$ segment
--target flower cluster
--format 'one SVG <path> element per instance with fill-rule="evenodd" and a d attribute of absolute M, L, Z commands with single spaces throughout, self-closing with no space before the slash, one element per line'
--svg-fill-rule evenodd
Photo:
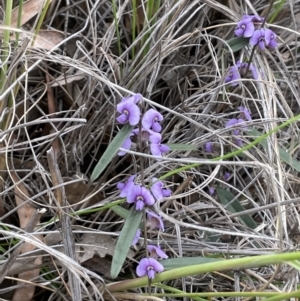
<path fill-rule="evenodd" d="M 266 29 L 260 27 L 265 19 L 258 16 L 252 15 L 243 15 L 242 20 L 237 23 L 237 27 L 235 31 L 234 31 L 236 36 L 241 37 L 249 38 L 250 45 L 254 46 L 258 45 L 258 46 L 262 51 L 267 47 L 271 48 L 275 48 L 277 45 L 276 38 L 276 34 L 270 29 Z"/>
<path fill-rule="evenodd" d="M 249 44 L 253 46 L 258 46 L 262 51 L 267 47 L 271 49 L 277 47 L 276 34 L 270 29 L 265 29 L 261 27 L 265 19 L 256 15 L 243 15 L 242 20 L 237 23 L 237 26 L 234 32 L 236 36 L 245 38 L 249 40 Z M 258 73 L 255 66 L 246 62 L 237 61 L 237 63 L 230 67 L 225 77 L 225 83 L 230 83 L 231 86 L 237 86 L 240 79 L 243 78 L 247 78 L 249 75 L 247 71 L 248 69 L 252 74 L 252 78 L 258 79 Z"/>
<path fill-rule="evenodd" d="M 126 197 L 128 203 L 135 205 L 135 210 L 142 210 L 146 205 L 151 206 L 155 204 L 155 200 L 160 201 L 165 197 L 171 196 L 171 190 L 164 188 L 164 183 L 156 178 L 151 179 L 153 183 L 149 191 L 146 187 L 134 183 L 136 175 L 129 177 L 129 179 L 124 183 L 121 182 L 117 184 L 117 187 L 120 191 L 120 197 Z"/>
<path fill-rule="evenodd" d="M 171 190 L 164 187 L 164 183 L 156 178 L 152 178 L 152 185 L 149 191 L 146 187 L 144 187 L 135 183 L 136 175 L 129 177 L 127 181 L 123 183 L 121 182 L 117 184 L 117 187 L 120 191 L 120 196 L 128 198 L 126 202 L 135 204 L 135 210 L 141 210 L 147 206 L 153 205 L 157 201 L 163 200 L 163 198 L 171 195 Z M 162 272 L 164 269 L 161 263 L 156 260 L 159 258 L 169 258 L 159 246 L 148 245 L 148 251 L 150 254 L 150 258 L 143 258 L 138 265 L 136 270 L 137 276 L 148 276 L 149 279 L 154 279 L 156 272 Z M 164 224 L 161 217 L 149 209 L 146 209 L 146 225 L 151 230 L 157 229 L 158 230 L 164 231 Z M 142 231 L 138 229 L 132 243 L 134 246 L 138 242 Z"/>
<path fill-rule="evenodd" d="M 141 120 L 142 130 L 141 134 L 139 128 L 134 128 L 129 135 L 125 140 L 121 147 L 122 149 L 129 150 L 132 144 L 132 140 L 131 140 L 133 136 L 141 137 L 142 141 L 150 143 L 150 149 L 151 153 L 159 159 L 163 154 L 171 150 L 166 144 L 162 144 L 162 136 L 160 133 L 162 129 L 161 123 L 163 120 L 163 116 L 157 111 L 153 109 L 148 109 L 150 110 L 146 111 Z M 140 94 L 134 94 L 136 95 L 127 98 L 123 98 L 117 106 L 117 111 L 121 114 L 117 117 L 117 121 L 122 124 L 128 123 L 132 126 L 136 126 L 140 123 L 141 113 L 139 106 L 138 108 L 138 103 L 143 96 Z M 122 156 L 126 154 L 126 151 L 121 150 L 117 155 Z"/>

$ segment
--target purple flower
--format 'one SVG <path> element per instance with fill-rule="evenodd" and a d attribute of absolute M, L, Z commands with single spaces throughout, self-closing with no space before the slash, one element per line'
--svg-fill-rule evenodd
<path fill-rule="evenodd" d="M 246 120 L 250 121 L 252 120 L 250 111 L 246 108 L 242 107 L 238 107 L 239 111 L 242 112 L 243 115 Z"/>
<path fill-rule="evenodd" d="M 263 50 L 268 46 L 271 48 L 275 48 L 277 45 L 276 39 L 276 35 L 272 30 L 268 29 L 258 29 L 257 31 L 256 29 L 252 37 L 250 38 L 249 43 L 253 46 L 258 45 L 261 50 Z"/>
<path fill-rule="evenodd" d="M 244 125 L 245 121 L 243 119 L 239 118 L 239 119 L 234 118 L 232 119 L 231 119 L 226 123 L 225 128 L 228 128 L 238 124 L 240 124 L 241 128 L 246 128 L 245 123 Z"/>
<path fill-rule="evenodd" d="M 141 230 L 139 229 L 138 229 L 132 242 L 132 245 L 136 245 L 139 239 L 141 234 Z"/>
<path fill-rule="evenodd" d="M 268 47 L 273 48 L 277 47 L 276 35 L 272 30 L 268 29 L 266 29 L 265 32 L 265 39 Z"/>
<path fill-rule="evenodd" d="M 141 210 L 147 205 L 151 206 L 152 205 L 156 202 L 155 201 L 152 195 L 149 190 L 142 186 L 138 185 L 133 185 L 127 194 L 127 202 L 130 203 L 134 203 L 135 205 L 135 209 L 137 210 Z"/>
<path fill-rule="evenodd" d="M 132 142 L 130 137 L 129 137 L 127 138 L 126 138 L 121 146 L 121 148 L 128 150 L 130 150 L 130 149 Z M 119 156 L 124 156 L 126 153 L 126 151 L 120 150 L 118 153 Z"/>
<path fill-rule="evenodd" d="M 167 254 L 159 247 L 161 246 L 148 245 L 147 248 L 150 253 L 150 256 L 153 258 L 157 259 L 159 257 L 163 259 L 164 259 L 168 258 Z"/>
<path fill-rule="evenodd" d="M 132 188 L 134 185 L 134 180 L 136 176 L 134 174 L 132 177 L 131 175 L 125 183 L 119 182 L 117 185 L 117 187 L 120 191 L 120 197 L 127 197 L 129 191 L 133 189 Z"/>
<path fill-rule="evenodd" d="M 153 178 L 152 181 L 154 183 L 151 187 L 151 191 L 153 195 L 156 199 L 158 201 L 162 200 L 165 197 L 169 197 L 171 194 L 172 193 L 170 189 L 164 189 L 164 185 L 162 181 L 158 181 L 158 179 L 157 178 Z"/>
<path fill-rule="evenodd" d="M 237 28 L 234 32 L 236 36 L 240 37 L 244 37 L 248 38 L 252 36 L 255 30 L 255 27 L 252 21 L 252 18 L 250 17 L 246 17 L 248 18 L 244 18 L 239 22 L 237 24 Z"/>
<path fill-rule="evenodd" d="M 257 15 L 243 15 L 242 20 L 246 19 L 250 19 L 250 21 L 254 22 L 258 22 L 262 23 L 264 20 L 264 18 Z"/>
<path fill-rule="evenodd" d="M 226 171 L 224 174 L 224 180 L 227 182 L 229 179 L 231 175 L 230 173 Z"/>
<path fill-rule="evenodd" d="M 244 146 L 243 145 L 243 142 L 241 138 L 236 138 L 235 140 L 235 144 L 240 147 Z"/>
<path fill-rule="evenodd" d="M 129 101 L 135 103 L 133 104 L 137 104 L 142 97 L 143 96 L 139 93 L 136 94 L 129 97 L 125 97 L 121 99 L 121 102 L 125 102 Z"/>
<path fill-rule="evenodd" d="M 212 142 L 209 142 L 205 143 L 205 151 L 208 153 L 212 153 L 213 151 L 213 143 Z"/>
<path fill-rule="evenodd" d="M 160 134 L 159 133 L 155 133 L 150 136 L 149 139 L 151 143 L 150 144 L 150 148 L 152 155 L 159 157 L 161 157 L 163 153 L 170 151 L 170 150 L 169 146 L 160 143 L 162 138 Z"/>
<path fill-rule="evenodd" d="M 160 123 L 163 119 L 163 116 L 157 111 L 153 109 L 149 109 L 144 115 L 142 119 L 142 125 L 145 130 L 148 130 L 156 132 L 160 132 L 162 128 L 160 124 Z"/>
<path fill-rule="evenodd" d="M 140 119 L 140 110 L 138 106 L 136 104 L 136 98 L 134 97 L 130 97 L 122 100 L 117 106 L 117 111 L 121 114 L 118 118 L 117 116 L 117 121 L 122 124 L 129 122 L 130 125 L 133 126 L 138 124 Z"/>
<path fill-rule="evenodd" d="M 164 269 L 163 265 L 153 258 L 143 258 L 138 265 L 136 269 L 136 272 L 139 277 L 146 276 L 150 279 L 154 279 L 157 272 L 161 272 L 165 270 Z"/>
<path fill-rule="evenodd" d="M 231 82 L 234 81 L 236 82 L 231 83 L 231 86 L 237 86 L 239 82 L 235 81 L 241 78 L 240 75 L 238 68 L 235 64 L 234 66 L 230 67 L 230 68 L 225 77 L 225 83 Z"/>
<path fill-rule="evenodd" d="M 213 187 L 209 187 L 208 189 L 209 193 L 211 196 L 215 193 L 215 189 Z"/>
<path fill-rule="evenodd" d="M 150 228 L 151 229 L 158 229 L 164 231 L 164 224 L 161 217 L 153 212 L 149 210 L 146 210 L 147 216 L 147 224 Z"/>

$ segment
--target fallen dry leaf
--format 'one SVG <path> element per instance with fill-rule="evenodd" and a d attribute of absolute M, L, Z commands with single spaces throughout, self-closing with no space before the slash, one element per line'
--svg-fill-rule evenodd
<path fill-rule="evenodd" d="M 20 180 L 16 174 L 13 171 L 11 174 L 13 179 L 15 183 L 17 183 L 14 189 L 15 193 L 15 197 L 17 206 L 21 206 L 18 210 L 18 214 L 21 228 L 25 228 L 30 221 L 32 217 L 36 212 L 36 208 L 32 206 L 28 200 L 30 198 L 29 193 L 26 187 L 23 183 L 19 182 Z M 22 286 L 22 280 L 17 284 L 21 286 L 16 289 L 13 296 L 12 301 L 17 301 L 21 300 L 24 301 L 28 301 L 32 300 L 34 293 L 35 289 L 35 285 L 29 286 Z M 40 271 L 38 268 L 33 270 L 24 272 L 19 274 L 18 278 L 23 280 L 30 281 L 38 276 Z M 36 247 L 29 243 L 24 243 L 22 246 L 21 252 L 24 253 L 32 251 Z M 39 256 L 35 259 L 34 264 L 39 265 L 42 263 L 42 257 Z M 42 235 L 36 235 L 37 238 L 42 239 Z"/>
<path fill-rule="evenodd" d="M 63 41 L 64 37 L 64 34 L 61 32 L 53 30 L 40 30 L 38 34 L 35 38 L 34 43 L 32 46 L 32 47 L 37 48 L 42 48 L 48 50 L 50 50 L 62 41 Z"/>
<path fill-rule="evenodd" d="M 23 25 L 32 18 L 39 13 L 42 9 L 46 1 L 40 0 L 29 0 L 23 3 L 21 25 Z M 19 6 L 18 6 L 13 9 L 11 17 L 12 17 L 11 26 L 16 27 L 17 27 L 18 18 L 19 12 Z"/>

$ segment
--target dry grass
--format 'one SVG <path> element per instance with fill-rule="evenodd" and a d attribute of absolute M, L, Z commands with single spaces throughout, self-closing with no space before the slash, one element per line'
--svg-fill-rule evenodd
<path fill-rule="evenodd" d="M 262 133 L 270 131 L 282 122 L 300 113 L 299 56 L 297 45 L 299 41 L 300 7 L 298 0 L 287 0 L 271 28 L 279 35 L 277 50 L 255 53 L 253 61 L 264 79 L 257 81 L 246 79 L 238 89 L 225 89 L 224 78 L 228 66 L 241 57 L 249 57 L 251 50 L 246 47 L 238 53 L 225 52 L 226 42 L 233 37 L 234 24 L 244 13 L 264 15 L 270 1 L 217 1 L 213 0 L 193 1 L 163 1 L 151 28 L 139 23 L 137 37 L 133 42 L 131 32 L 132 1 L 123 1 L 117 8 L 120 52 L 111 1 L 74 1 L 67 5 L 54 0 L 43 27 L 66 32 L 65 38 L 56 50 L 50 51 L 30 47 L 30 42 L 11 49 L 10 60 L 15 63 L 9 71 L 17 77 L 9 76 L 1 100 L 9 95 L 16 86 L 12 122 L 7 130 L 1 133 L 1 156 L 5 157 L 6 167 L 1 173 L 2 179 L 0 217 L 1 249 L 1 264 L 5 263 L 16 246 L 16 238 L 29 243 L 37 247 L 12 262 L 0 290 L 0 297 L 10 301 L 17 286 L 17 274 L 34 268 L 33 261 L 38 255 L 43 258 L 40 274 L 30 281 L 36 286 L 35 300 L 70 300 L 68 282 L 73 273 L 75 281 L 81 288 L 82 298 L 77 300 L 98 300 L 102 299 L 101 284 L 110 283 L 109 268 L 115 240 L 124 222 L 112 210 L 100 208 L 117 199 L 116 183 L 126 178 L 128 174 L 139 173 L 140 160 L 143 160 L 145 180 L 159 176 L 188 163 L 203 162 L 200 166 L 180 173 L 167 179 L 168 186 L 174 191 L 187 178 L 191 179 L 187 186 L 165 201 L 170 203 L 166 209 L 161 203 L 156 208 L 164 218 L 166 229 L 164 233 L 150 233 L 150 242 L 158 240 L 171 257 L 214 255 L 225 257 L 263 254 L 296 249 L 299 230 L 299 179 L 297 171 L 280 159 L 279 148 L 286 150 L 296 159 L 300 156 L 298 122 L 269 136 L 266 149 L 259 145 L 227 161 L 219 162 L 207 162 L 208 155 L 204 151 L 204 143 L 212 141 L 219 145 L 216 153 L 223 155 L 235 149 L 228 130 L 223 129 L 227 119 L 238 116 L 238 106 L 250 108 L 253 120 L 247 124 Z M 140 92 L 144 97 L 144 109 L 156 106 L 165 117 L 163 134 L 165 142 L 197 145 L 199 151 L 171 151 L 164 160 L 157 162 L 146 156 L 128 154 L 124 157 L 115 159 L 97 181 L 91 183 L 89 179 L 94 167 L 106 148 L 118 131 L 115 119 L 115 108 L 121 97 Z M 190 292 L 212 291 L 265 290 L 290 291 L 296 289 L 298 282 L 298 273 L 290 273 L 286 265 L 202 275 L 169 282 L 169 286 Z M 70 225 L 78 251 L 89 252 L 83 239 L 92 234 L 101 235 L 106 250 L 80 264 L 61 252 L 62 239 L 58 234 L 71 229 L 63 229 L 57 219 L 62 209 L 69 213 L 80 210 L 87 210 L 83 215 L 70 215 Z M 20 228 L 16 203 L 16 189 L 19 185 L 12 173 L 25 185 L 30 197 L 23 200 L 38 209 L 46 208 L 47 212 L 30 235 Z M 208 187 L 213 185 L 225 188 L 231 192 L 247 211 L 243 213 L 230 212 L 215 196 L 208 195 Z M 119 278 L 135 277 L 136 261 L 143 257 L 143 245 L 132 251 Z M 55 149 L 57 166 L 63 181 L 54 187 L 46 152 L 51 146 Z M 249 213 L 259 225 L 256 229 L 247 228 L 238 217 Z M 59 203 L 55 194 L 63 185 L 66 190 L 67 205 Z M 228 170 L 232 175 L 229 181 L 225 182 L 222 174 Z M 35 238 L 34 234 L 41 234 L 46 244 Z M 243 139 L 245 144 L 254 139 L 245 135 Z M 141 6 L 138 17 L 143 18 L 144 14 Z M 93 213 L 86 209 L 97 208 Z M 47 86 L 46 73 L 50 79 Z"/>

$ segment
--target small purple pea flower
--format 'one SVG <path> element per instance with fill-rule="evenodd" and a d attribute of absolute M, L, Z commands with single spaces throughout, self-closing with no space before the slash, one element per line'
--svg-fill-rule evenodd
<path fill-rule="evenodd" d="M 164 197 L 169 197 L 171 194 L 172 193 L 170 189 L 164 189 L 164 184 L 163 182 L 158 180 L 157 178 L 153 178 L 152 181 L 154 183 L 151 187 L 150 189 L 153 195 L 157 201 L 160 201 L 164 199 Z"/>
<path fill-rule="evenodd" d="M 122 124 L 125 124 L 129 122 L 130 125 L 133 126 L 138 124 L 140 119 L 140 110 L 138 106 L 136 104 L 136 97 L 130 97 L 128 98 L 123 98 L 121 102 L 117 105 L 117 111 L 121 114 L 118 118 L 117 116 L 117 121 Z"/>
<path fill-rule="evenodd" d="M 132 246 L 136 245 L 139 240 L 141 234 L 141 230 L 139 229 L 138 229 L 132 242 Z"/>
<path fill-rule="evenodd" d="M 272 30 L 268 29 L 257 29 L 252 36 L 249 41 L 250 45 L 254 46 L 258 45 L 261 50 L 264 50 L 267 46 L 271 48 L 275 48 L 277 45 L 276 39 L 276 35 Z"/>
<path fill-rule="evenodd" d="M 150 136 L 150 133 L 147 131 L 143 129 L 142 130 L 141 137 L 142 141 L 148 141 Z M 137 136 L 139 137 L 140 135 L 140 131 L 137 127 L 137 129 L 135 129 L 131 132 L 133 133 Z"/>
<path fill-rule="evenodd" d="M 237 61 L 236 65 L 239 69 L 240 75 L 242 75 L 246 76 L 246 74 L 243 74 L 247 71 L 248 67 L 248 63 Z M 255 79 L 258 79 L 258 74 L 257 70 L 253 64 L 251 63 L 249 67 L 249 69 L 252 73 L 252 77 Z"/>
<path fill-rule="evenodd" d="M 120 191 L 120 197 L 127 197 L 128 193 L 132 188 L 135 184 L 134 185 L 134 180 L 136 176 L 137 175 L 132 175 L 134 176 L 130 176 L 127 181 L 123 183 L 121 182 L 120 181 L 117 185 L 117 187 Z"/>
<path fill-rule="evenodd" d="M 250 121 L 252 120 L 250 111 L 246 108 L 244 107 L 238 107 L 239 110 L 243 115 L 246 120 Z"/>
<path fill-rule="evenodd" d="M 161 217 L 153 212 L 149 210 L 146 210 L 147 216 L 147 224 L 150 228 L 151 229 L 156 229 L 164 231 L 164 224 Z"/>
<path fill-rule="evenodd" d="M 161 272 L 165 270 L 164 269 L 163 265 L 153 258 L 143 258 L 138 265 L 136 269 L 136 272 L 139 277 L 146 276 L 150 279 L 154 279 L 157 272 Z"/>
<path fill-rule="evenodd" d="M 150 253 L 150 256 L 153 258 L 158 259 L 159 257 L 163 259 L 167 259 L 168 257 L 168 255 L 162 250 L 160 246 L 148 245 L 147 248 Z"/>
<path fill-rule="evenodd" d="M 208 153 L 212 153 L 213 151 L 213 143 L 212 142 L 209 142 L 205 143 L 205 151 Z"/>
<path fill-rule="evenodd" d="M 158 133 L 160 132 L 162 128 L 160 124 L 160 123 L 163 119 L 163 116 L 157 111 L 153 109 L 149 109 L 144 115 L 142 119 L 142 125 L 145 130 L 153 131 Z"/>
<path fill-rule="evenodd" d="M 209 187 L 208 189 L 209 193 L 212 197 L 213 194 L 214 196 L 215 190 L 213 187 Z"/>
<path fill-rule="evenodd" d="M 244 37 L 248 38 L 252 36 L 255 30 L 255 27 L 252 21 L 252 18 L 250 17 L 246 17 L 248 18 L 243 18 L 242 20 L 237 23 L 237 28 L 234 32 L 236 36 L 240 37 Z"/>
<path fill-rule="evenodd" d="M 232 174 L 226 171 L 224 174 L 224 180 L 227 182 L 229 179 L 231 175 Z"/>
<path fill-rule="evenodd" d="M 162 144 L 161 143 L 162 138 L 160 134 L 159 133 L 155 133 L 149 136 L 150 143 L 150 150 L 153 156 L 161 157 L 163 153 L 170 151 L 170 150 L 169 146 Z"/>
<path fill-rule="evenodd" d="M 237 80 L 241 78 L 240 75 L 238 68 L 235 64 L 234 66 L 231 66 L 225 77 L 225 83 L 232 82 L 231 85 L 232 86 L 237 86 L 238 84 Z"/>
<path fill-rule="evenodd" d="M 128 150 L 130 150 L 130 149 L 132 142 L 130 136 L 127 138 L 126 138 L 121 146 L 121 148 Z M 124 156 L 127 152 L 125 150 L 121 150 L 118 152 L 118 156 Z"/>
<path fill-rule="evenodd" d="M 137 104 L 142 98 L 142 95 L 140 93 L 136 93 L 138 94 L 135 94 L 131 96 L 122 98 L 121 101 L 121 102 L 125 102 L 129 101 L 135 103 L 133 104 Z"/>
<path fill-rule="evenodd" d="M 138 185 L 135 185 L 131 187 L 127 194 L 127 202 L 130 203 L 134 203 L 135 205 L 135 209 L 137 210 L 141 210 L 147 205 L 151 206 L 152 205 L 156 202 L 155 201 L 152 195 L 149 190 L 142 186 Z"/>

